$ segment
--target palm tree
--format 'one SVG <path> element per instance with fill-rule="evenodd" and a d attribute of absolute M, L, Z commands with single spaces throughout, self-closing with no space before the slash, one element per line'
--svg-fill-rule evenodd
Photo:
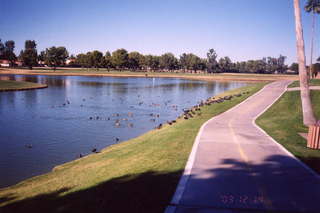
<path fill-rule="evenodd" d="M 300 91 L 302 105 L 303 115 L 303 121 L 304 125 L 309 126 L 316 124 L 316 119 L 314 114 L 310 97 L 310 92 L 308 82 L 308 77 L 306 67 L 305 49 L 301 19 L 300 1 L 298 0 L 294 0 L 295 25 L 296 31 L 296 36 L 297 54 L 299 66 Z"/>
<path fill-rule="evenodd" d="M 312 63 L 313 57 L 314 40 L 315 34 L 315 16 L 316 12 L 318 15 L 320 12 L 320 0 L 308 0 L 305 6 L 305 11 L 309 13 L 312 13 L 312 27 L 311 44 L 311 49 L 310 60 L 309 75 L 310 79 L 313 75 L 313 61 Z"/>

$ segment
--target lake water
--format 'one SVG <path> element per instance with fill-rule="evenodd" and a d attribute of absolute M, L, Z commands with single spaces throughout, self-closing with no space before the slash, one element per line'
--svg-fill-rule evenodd
<path fill-rule="evenodd" d="M 85 155 L 90 154 L 93 148 L 99 150 L 112 144 L 127 140 L 142 134 L 169 120 L 173 120 L 182 113 L 182 108 L 189 108 L 203 100 L 221 92 L 246 85 L 246 83 L 234 82 L 208 82 L 178 79 L 160 78 L 125 78 L 103 77 L 53 76 L 0 75 L 0 80 L 22 80 L 48 84 L 49 88 L 33 90 L 8 92 L 0 92 L 0 188 L 14 184 L 24 179 L 50 171 L 55 166 L 77 158 L 80 154 Z"/>

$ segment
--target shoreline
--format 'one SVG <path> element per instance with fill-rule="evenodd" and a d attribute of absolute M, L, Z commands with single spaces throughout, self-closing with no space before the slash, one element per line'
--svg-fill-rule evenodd
<path fill-rule="evenodd" d="M 259 82 L 268 82 L 278 80 L 298 80 L 298 76 L 294 75 L 283 75 L 267 74 L 227 73 L 205 74 L 178 73 L 165 73 L 157 72 L 159 73 L 151 72 L 139 72 L 117 71 L 101 71 L 93 70 L 91 71 L 78 69 L 66 69 L 53 71 L 51 70 L 34 70 L 14 69 L 10 69 L 0 68 L 0 74 L 30 75 L 36 75 L 59 76 L 82 76 L 105 77 L 125 77 L 123 78 L 132 77 L 157 78 L 178 78 L 191 80 L 214 81 L 235 81 L 256 83 Z"/>
<path fill-rule="evenodd" d="M 36 197 L 40 194 L 53 195 L 62 188 L 66 188 L 70 189 L 63 192 L 64 196 L 56 198 L 63 204 L 65 199 L 72 201 L 71 206 L 82 209 L 81 205 L 76 204 L 80 198 L 84 204 L 87 200 L 96 196 L 86 196 L 90 193 L 95 193 L 96 189 L 103 188 L 108 186 L 109 190 L 105 192 L 110 194 L 114 203 L 123 199 L 124 193 L 128 190 L 148 191 L 147 189 L 154 191 L 157 195 L 150 204 L 144 193 L 136 195 L 138 200 L 144 200 L 146 205 L 150 205 L 150 212 L 160 211 L 171 198 L 186 162 L 196 135 L 201 125 L 213 116 L 217 115 L 233 107 L 261 89 L 266 84 L 255 84 L 217 94 L 214 97 L 218 99 L 222 97 L 245 93 L 243 96 L 236 96 L 230 100 L 201 107 L 201 113 L 188 119 L 179 118 L 174 125 L 166 124 L 159 129 L 154 129 L 135 138 L 116 144 L 106 147 L 96 154 L 90 154 L 81 158 L 58 165 L 53 168 L 51 172 L 46 173 L 23 180 L 16 184 L 6 187 L 0 189 L 0 197 L 4 196 L 6 197 L 8 193 L 16 198 L 3 203 L 0 208 L 8 209 L 32 201 L 32 205 L 28 205 L 30 210 L 38 205 L 42 205 L 54 208 L 58 208 L 60 204 L 52 206 L 50 200 L 43 200 L 45 203 L 38 203 Z M 118 183 L 118 179 L 121 183 L 117 189 L 117 193 L 113 191 L 112 187 L 109 189 L 109 184 L 113 185 Z M 141 205 L 132 204 L 133 209 L 139 209 Z M 118 207 L 117 205 L 107 206 L 112 209 Z M 152 180 L 149 187 L 147 180 Z M 77 195 L 77 199 L 73 199 L 73 195 Z M 121 194 L 121 198 L 115 194 Z M 154 181 L 160 183 L 155 185 Z M 180 133 L 184 130 L 184 134 Z"/>
<path fill-rule="evenodd" d="M 115 145 L 131 141 L 144 135 L 150 133 L 152 134 L 153 132 L 158 130 L 162 128 L 169 127 L 178 121 L 185 121 L 189 119 L 193 120 L 191 119 L 196 115 L 191 113 L 197 110 L 197 109 L 209 106 L 212 104 L 219 104 L 237 97 L 245 96 L 249 93 L 247 91 L 240 93 L 236 94 L 233 92 L 249 86 L 251 85 L 247 85 L 238 88 L 225 91 L 212 96 L 206 99 L 202 100 L 202 104 L 195 105 L 185 109 L 185 110 L 189 112 L 183 112 L 177 116 L 174 120 L 169 121 L 170 124 L 166 122 L 156 126 L 152 129 L 137 136 L 121 142 L 112 144 L 102 148 L 100 151 L 96 152 L 97 153 Z M 0 187 L 0 191 L 3 189 L 9 188 L 27 180 L 30 179 L 47 174 L 48 173 L 53 172 L 61 166 L 83 158 L 89 157 L 94 153 L 90 153 L 78 158 L 59 164 L 55 165 L 50 171 L 30 177 L 18 182 L 14 184 L 3 187 Z M 8 91 L 30 90 L 35 89 L 47 88 L 47 85 L 42 85 L 43 87 L 39 86 L 34 88 L 26 88 L 7 90 Z M 36 83 L 22 81 L 2 80 L 5 81 L 10 81 L 20 83 L 25 83 L 38 84 Z M 225 95 L 230 93 L 232 95 Z M 250 83 L 254 84 L 253 82 Z"/>

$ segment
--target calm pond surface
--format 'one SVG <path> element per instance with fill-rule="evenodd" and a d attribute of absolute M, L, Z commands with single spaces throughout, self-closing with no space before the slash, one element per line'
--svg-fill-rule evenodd
<path fill-rule="evenodd" d="M 0 92 L 0 188 L 14 184 L 24 179 L 50 171 L 55 166 L 77 158 L 80 154 L 85 155 L 90 154 L 93 148 L 99 150 L 112 144 L 127 140 L 142 134 L 169 120 L 173 120 L 182 113 L 182 109 L 190 107 L 205 99 L 221 92 L 246 85 L 246 83 L 234 82 L 206 82 L 190 80 L 162 78 L 125 78 L 103 77 L 54 76 L 0 75 L 0 80 L 22 80 L 49 84 L 47 89 L 7 92 Z"/>

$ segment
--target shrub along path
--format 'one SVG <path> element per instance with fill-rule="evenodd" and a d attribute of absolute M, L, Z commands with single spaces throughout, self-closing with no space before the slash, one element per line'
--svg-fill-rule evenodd
<path fill-rule="evenodd" d="M 260 129 L 254 122 L 257 117 L 276 101 L 285 90 L 290 81 L 278 81 L 268 85 L 262 90 L 230 110 L 211 119 L 201 128 L 194 145 L 186 167 L 170 206 L 167 208 L 167 212 L 173 212 L 177 213 L 184 212 L 258 212 L 319 212 L 320 192 L 320 177 L 307 167 Z"/>

